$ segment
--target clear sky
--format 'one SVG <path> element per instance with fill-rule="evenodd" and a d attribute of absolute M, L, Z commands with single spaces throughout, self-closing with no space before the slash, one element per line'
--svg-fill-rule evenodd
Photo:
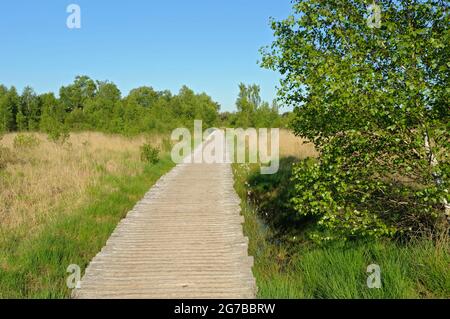
<path fill-rule="evenodd" d="M 259 68 L 257 62 L 260 58 L 259 48 L 272 42 L 273 36 L 269 24 L 269 17 L 280 19 L 287 17 L 291 10 L 290 0 L 70 0 L 17 0 L 11 1 L 1 0 L 0 7 L 0 83 L 9 86 L 14 85 L 21 91 L 25 85 L 30 85 L 39 93 L 51 91 L 57 93 L 60 86 L 71 83 L 76 75 L 87 75 L 96 80 L 110 80 L 117 84 L 125 96 L 133 88 L 145 85 L 151 86 L 158 90 L 169 89 L 175 93 L 184 84 L 199 92 L 206 92 L 222 105 L 222 110 L 234 110 L 239 82 L 260 84 L 263 100 L 271 101 L 275 96 L 279 78 L 277 73 Z M 81 29 L 68 29 L 66 25 L 66 7 L 73 2 L 81 7 Z"/>

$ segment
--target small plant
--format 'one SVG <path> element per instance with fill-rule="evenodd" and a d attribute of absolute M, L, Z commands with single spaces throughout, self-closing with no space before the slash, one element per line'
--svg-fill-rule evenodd
<path fill-rule="evenodd" d="M 56 143 L 63 145 L 70 137 L 70 134 L 65 126 L 57 125 L 47 130 L 48 135 L 48 139 L 53 142 Z"/>
<path fill-rule="evenodd" d="M 23 134 L 18 134 L 14 139 L 13 144 L 15 149 L 31 149 L 36 147 L 39 146 L 40 142 L 38 138 L 33 135 Z"/>
<path fill-rule="evenodd" d="M 140 147 L 141 152 L 141 159 L 143 162 L 147 162 L 153 164 L 155 164 L 159 162 L 159 154 L 160 150 L 157 148 L 147 143 L 146 143 Z"/>

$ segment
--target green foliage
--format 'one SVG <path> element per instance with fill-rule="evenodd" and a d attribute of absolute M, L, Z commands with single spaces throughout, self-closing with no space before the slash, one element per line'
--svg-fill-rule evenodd
<path fill-rule="evenodd" d="M 131 90 L 128 95 L 122 98 L 120 90 L 114 83 L 107 81 L 95 81 L 86 76 L 76 76 L 74 83 L 61 87 L 59 100 L 52 92 L 38 95 L 30 87 L 26 87 L 20 97 L 14 88 L 8 89 L 0 85 L 0 131 L 27 131 L 40 130 L 49 134 L 51 139 L 58 140 L 60 135 L 65 136 L 63 132 L 73 130 L 96 130 L 109 133 L 119 133 L 127 135 L 135 135 L 140 133 L 153 131 L 166 132 L 178 127 L 192 128 L 194 119 L 202 119 L 204 127 L 216 127 L 222 125 L 236 127 L 284 127 L 287 120 L 278 114 L 278 106 L 275 101 L 271 106 L 266 102 L 261 101 L 259 86 L 253 85 L 247 86 L 241 83 L 239 97 L 237 101 L 238 112 L 219 115 L 220 105 L 205 93 L 197 94 L 192 90 L 184 85 L 175 96 L 169 91 L 157 91 L 150 87 L 141 87 Z"/>
<path fill-rule="evenodd" d="M 260 91 L 260 87 L 256 85 L 251 85 L 247 86 L 242 83 L 239 86 L 239 95 L 236 101 L 236 104 L 238 112 L 238 116 L 237 125 L 244 128 L 253 126 L 254 117 L 256 110 L 260 107 L 261 103 Z"/>
<path fill-rule="evenodd" d="M 429 1 L 376 1 L 381 8 L 381 28 L 370 28 L 366 22 L 367 6 L 370 2 L 299 0 L 294 2 L 294 14 L 286 20 L 272 23 L 276 39 L 271 47 L 263 49 L 263 66 L 277 70 L 283 75 L 279 94 L 282 101 L 295 107 L 292 127 L 296 134 L 313 141 L 320 154 L 319 161 L 313 165 L 298 164 L 292 181 L 297 185 L 293 202 L 299 214 L 318 217 L 320 226 L 324 228 L 321 239 L 346 239 L 364 237 L 390 236 L 395 232 L 399 235 L 414 236 L 423 232 L 435 233 L 439 224 L 445 223 L 443 200 L 449 201 L 449 142 L 450 138 L 449 121 L 449 46 L 450 41 L 448 8 L 441 2 Z"/>
<path fill-rule="evenodd" d="M 121 99 L 121 92 L 114 83 L 97 81 L 97 89 L 94 98 L 89 99 L 84 103 L 83 116 L 84 121 L 81 128 L 93 129 L 97 129 L 108 132 L 114 131 L 116 123 L 114 120 L 115 110 L 120 107 Z"/>
<path fill-rule="evenodd" d="M 353 239 L 370 237 L 393 236 L 396 228 L 388 225 L 376 214 L 372 213 L 363 203 L 369 195 L 359 193 L 362 188 L 368 192 L 372 190 L 373 183 L 362 180 L 354 183 L 346 183 L 345 176 L 337 175 L 333 168 L 332 164 L 328 165 L 318 162 L 302 161 L 294 168 L 292 179 L 295 183 L 295 196 L 291 199 L 295 209 L 300 216 L 312 216 L 316 218 L 321 231 L 312 234 L 311 238 L 321 241 L 326 241 L 340 239 Z"/>
<path fill-rule="evenodd" d="M 3 86 L 1 86 L 0 93 L 0 132 L 4 132 L 11 131 L 15 130 L 17 127 L 15 119 L 19 108 L 19 97 L 15 88 L 16 87 L 12 87 L 8 90 Z"/>
<path fill-rule="evenodd" d="M 268 102 L 263 102 L 260 96 L 260 88 L 257 84 L 249 85 L 248 86 L 242 83 L 239 86 L 239 94 L 237 100 L 236 99 L 237 112 L 232 119 L 229 114 L 225 119 L 233 126 L 245 128 L 250 127 L 261 127 L 265 128 L 278 127 L 280 126 L 280 118 L 278 112 L 278 107 L 275 101 L 271 107 Z"/>
<path fill-rule="evenodd" d="M 219 122 L 219 104 L 214 101 L 205 93 L 197 94 L 184 85 L 176 96 L 168 91 L 156 91 L 150 87 L 141 87 L 131 90 L 128 96 L 122 98 L 120 90 L 114 83 L 107 81 L 95 81 L 86 76 L 77 76 L 72 84 L 61 87 L 58 100 L 52 92 L 37 96 L 31 87 L 26 87 L 20 97 L 13 86 L 10 90 L 0 85 L 0 132 L 13 131 L 40 130 L 50 134 L 51 138 L 59 139 L 59 132 L 70 130 L 96 130 L 109 133 L 118 133 L 130 135 L 153 131 L 166 132 L 178 127 L 185 127 L 192 128 L 194 119 L 201 119 L 206 127 L 216 126 Z"/>
<path fill-rule="evenodd" d="M 146 143 L 140 147 L 141 155 L 141 159 L 144 163 L 145 162 L 152 164 L 155 164 L 159 162 L 159 156 L 160 150 L 156 147 L 154 147 L 150 144 Z"/>
<path fill-rule="evenodd" d="M 14 148 L 21 149 L 31 149 L 37 147 L 40 143 L 39 139 L 35 136 L 30 134 L 17 134 L 14 139 L 13 144 Z"/>
<path fill-rule="evenodd" d="M 61 102 L 67 112 L 73 111 L 77 109 L 83 109 L 87 100 L 94 97 L 97 89 L 96 83 L 93 80 L 86 76 L 77 76 L 73 84 L 66 86 L 61 87 L 59 94 Z"/>
<path fill-rule="evenodd" d="M 31 130 L 36 130 L 39 128 L 39 124 L 41 113 L 41 107 L 40 102 L 38 97 L 34 91 L 31 87 L 25 87 L 21 96 L 20 97 L 20 102 L 19 109 L 16 116 L 17 129 L 20 131 Z"/>
<path fill-rule="evenodd" d="M 60 125 L 55 125 L 54 127 L 47 129 L 48 137 L 49 140 L 53 142 L 61 145 L 67 142 L 67 140 L 70 138 L 70 134 L 67 128 L 63 125 L 58 124 Z"/>
<path fill-rule="evenodd" d="M 16 113 L 16 117 L 17 129 L 20 131 L 26 131 L 28 128 L 28 126 L 25 115 L 23 114 L 22 110 L 19 110 L 17 114 Z"/>
<path fill-rule="evenodd" d="M 173 97 L 173 110 L 177 117 L 179 117 L 181 122 L 187 123 L 191 128 L 193 124 L 192 119 L 202 119 L 205 127 L 212 127 L 217 124 L 218 116 L 218 112 L 220 108 L 219 104 L 213 101 L 209 96 L 204 93 L 199 94 L 195 94 L 192 90 L 185 86 L 183 86 L 180 90 L 178 95 Z"/>
<path fill-rule="evenodd" d="M 289 171 L 289 161 L 283 159 L 280 163 L 280 176 L 255 176 L 256 172 L 245 165 L 234 164 L 235 189 L 241 198 L 241 211 L 245 218 L 244 231 L 249 240 L 249 254 L 255 258 L 253 270 L 257 283 L 259 298 L 450 298 L 450 276 L 448 269 L 450 259 L 449 240 L 444 236 L 434 241 L 422 238 L 416 241 L 411 241 L 406 244 L 378 239 L 365 241 L 361 240 L 331 243 L 327 245 L 315 245 L 305 238 L 301 238 L 302 233 L 294 234 L 288 229 L 279 228 L 279 224 L 271 222 L 268 219 L 280 219 L 277 215 L 294 214 L 288 203 L 283 202 L 283 198 L 289 197 L 289 179 L 292 175 Z M 381 269 L 381 289 L 369 289 L 366 284 L 368 276 L 367 266 L 371 264 L 378 264 Z M 312 166 L 316 163 L 312 160 L 302 165 Z M 303 219 L 305 226 L 307 221 Z"/>

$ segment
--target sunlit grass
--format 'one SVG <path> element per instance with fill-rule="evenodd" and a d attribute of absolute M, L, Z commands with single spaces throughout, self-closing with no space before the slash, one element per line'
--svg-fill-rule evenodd
<path fill-rule="evenodd" d="M 8 231 L 24 224 L 29 231 L 56 215 L 72 210 L 85 202 L 88 187 L 96 185 L 105 173 L 115 175 L 136 175 L 141 173 L 145 165 L 140 160 L 139 148 L 147 138 L 143 136 L 132 138 L 89 132 L 72 134 L 67 142 L 62 145 L 50 142 L 44 134 L 33 133 L 40 145 L 29 148 L 14 148 L 14 140 L 17 134 L 6 134 L 0 142 L 1 145 L 14 155 L 14 159 L 1 171 L 0 180 L 0 231 Z M 156 146 L 161 143 L 161 136 L 151 136 L 152 141 Z"/>
<path fill-rule="evenodd" d="M 167 153 L 161 155 L 161 160 L 155 165 L 146 164 L 140 160 L 139 147 L 145 140 L 157 146 L 161 143 L 161 136 L 141 137 L 131 139 L 94 133 L 73 134 L 68 144 L 58 145 L 47 141 L 45 135 L 37 135 L 41 143 L 32 150 L 16 150 L 11 146 L 15 135 L 8 135 L 1 142 L 22 157 L 23 161 L 10 164 L 3 171 L 1 177 L 2 187 L 0 191 L 2 215 L 0 246 L 0 298 L 60 298 L 69 297 L 70 293 L 65 284 L 67 276 L 66 269 L 69 264 L 78 264 L 82 270 L 102 247 L 118 223 L 159 177 L 172 168 L 173 164 Z"/>

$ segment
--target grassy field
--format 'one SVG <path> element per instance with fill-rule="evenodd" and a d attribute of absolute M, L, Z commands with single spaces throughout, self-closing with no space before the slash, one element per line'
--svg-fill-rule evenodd
<path fill-rule="evenodd" d="M 63 298 L 71 295 L 66 286 L 66 267 L 71 264 L 78 264 L 82 270 L 101 248 L 117 224 L 160 176 L 169 170 L 173 165 L 167 153 L 162 153 L 160 161 L 153 165 L 142 162 L 140 158 L 140 146 L 145 142 L 158 146 L 163 145 L 163 136 L 142 136 L 134 139 L 89 132 L 72 134 L 69 140 L 62 145 L 48 141 L 45 135 L 33 134 L 31 138 L 9 134 L 0 141 L 3 161 L 0 172 L 0 298 Z"/>
<path fill-rule="evenodd" d="M 257 165 L 234 165 L 235 187 L 242 200 L 242 212 L 245 218 L 244 231 L 250 240 L 249 253 L 255 257 L 254 272 L 259 290 L 258 297 L 265 298 L 450 298 L 450 248 L 448 238 L 443 238 L 435 242 L 423 239 L 405 245 L 389 241 L 357 242 L 324 247 L 319 247 L 313 244 L 304 237 L 304 229 L 307 225 L 296 227 L 297 233 L 288 228 L 280 230 L 270 226 L 260 218 L 269 211 L 272 216 L 278 218 L 284 223 L 283 214 L 289 209 L 288 196 L 284 194 L 289 187 L 289 174 L 293 163 L 300 158 L 315 156 L 315 150 L 309 145 L 284 130 L 280 137 L 281 160 L 280 170 L 276 175 L 259 176 Z M 382 285 L 381 289 L 369 289 L 367 285 L 367 267 L 370 263 L 380 265 Z M 264 190 L 255 195 L 250 192 L 260 189 Z M 254 201 L 254 196 L 258 196 L 258 202 Z"/>
<path fill-rule="evenodd" d="M 164 149 L 164 136 L 155 135 L 130 138 L 86 132 L 75 133 L 63 144 L 51 142 L 42 134 L 9 134 L 0 139 L 0 298 L 65 298 L 70 296 L 70 290 L 66 287 L 67 265 L 78 264 L 83 270 L 104 244 L 118 223 L 158 178 L 174 166 L 167 153 L 162 153 L 160 161 L 153 165 L 141 161 L 140 146 L 147 143 Z M 289 179 L 292 163 L 299 159 L 317 156 L 314 147 L 284 130 L 280 135 L 281 164 L 279 173 L 262 177 L 257 174 L 255 165 L 234 165 L 235 187 L 242 199 L 242 210 L 246 221 L 243 229 L 250 240 L 250 254 L 255 257 L 254 271 L 259 289 L 258 297 L 268 298 L 450 298 L 450 255 L 448 238 L 433 242 L 425 240 L 403 245 L 388 241 L 368 242 L 356 242 L 340 246 L 317 247 L 304 238 L 302 226 L 280 230 L 263 223 L 260 215 L 266 211 L 271 211 L 273 216 L 282 216 L 289 209 L 285 190 L 290 187 Z M 366 284 L 367 277 L 366 268 L 372 262 L 381 266 L 382 289 L 369 289 Z M 253 186 L 253 197 L 259 198 L 258 202 L 249 199 L 249 181 Z M 287 222 L 280 217 L 280 223 Z"/>

